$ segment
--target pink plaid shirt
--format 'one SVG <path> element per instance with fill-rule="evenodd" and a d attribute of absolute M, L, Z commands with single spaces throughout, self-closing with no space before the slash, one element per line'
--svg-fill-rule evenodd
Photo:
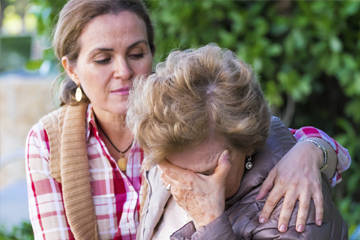
<path fill-rule="evenodd" d="M 92 191 L 95 210 L 97 220 L 99 239 L 136 239 L 136 230 L 139 223 L 139 194 L 141 183 L 141 177 L 140 173 L 141 165 L 144 155 L 142 150 L 135 142 L 131 148 L 127 166 L 126 175 L 120 171 L 115 161 L 111 156 L 96 128 L 93 117 L 91 104 L 87 111 L 87 147 L 89 162 Z M 30 219 L 33 228 L 35 239 L 74 239 L 74 238 L 66 218 L 64 207 L 61 184 L 51 177 L 49 160 L 50 152 L 48 137 L 46 132 L 41 123 L 37 123 L 31 129 L 26 142 L 26 161 Z"/>
<path fill-rule="evenodd" d="M 136 239 L 136 229 L 139 223 L 139 194 L 141 183 L 140 169 L 144 156 L 143 152 L 135 142 L 130 151 L 126 175 L 121 172 L 116 163 L 109 153 L 95 126 L 91 105 L 87 111 L 87 146 L 94 203 L 98 226 L 99 239 Z M 51 177 L 49 159 L 50 151 L 47 133 L 41 123 L 37 123 L 31 129 L 26 142 L 26 161 L 30 218 L 36 239 L 74 239 L 65 215 L 61 184 Z M 345 149 L 321 131 L 311 127 L 307 127 L 297 130 L 292 130 L 294 135 L 297 140 L 308 137 L 319 137 L 329 142 L 334 148 L 339 158 L 337 172 L 334 177 L 341 180 L 339 173 L 347 169 L 350 164 L 350 157 Z"/>

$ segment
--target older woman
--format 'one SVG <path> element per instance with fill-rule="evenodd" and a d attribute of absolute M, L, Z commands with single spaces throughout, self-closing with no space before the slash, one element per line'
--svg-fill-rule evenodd
<path fill-rule="evenodd" d="M 225 239 L 347 239 L 347 226 L 332 202 L 328 181 L 323 181 L 323 187 L 325 215 L 323 225 L 319 228 L 312 213 L 306 218 L 306 230 L 302 233 L 295 232 L 295 214 L 291 215 L 289 230 L 285 234 L 277 231 L 282 200 L 275 209 L 267 223 L 259 223 L 257 219 L 266 201 L 255 201 L 256 196 L 264 179 L 270 170 L 295 143 L 292 136 L 277 118 L 270 119 L 270 112 L 266 101 L 250 67 L 240 60 L 229 50 L 221 50 L 218 46 L 208 45 L 193 51 L 171 53 L 165 62 L 158 65 L 156 72 L 145 81 L 136 81 L 134 93 L 129 98 L 128 122 L 133 131 L 135 138 L 143 148 L 146 154 L 145 166 L 156 166 L 145 174 L 148 184 L 145 203 L 137 239 Z M 282 138 L 282 145 L 275 144 L 274 138 Z M 266 141 L 269 133 L 271 121 L 270 138 Z M 312 204 L 309 211 L 315 212 Z M 163 184 L 160 183 L 159 176 L 161 176 Z"/>
<path fill-rule="evenodd" d="M 36 239 L 134 239 L 139 221 L 139 194 L 141 182 L 140 169 L 143 158 L 143 151 L 133 140 L 133 136 L 125 123 L 128 95 L 134 76 L 150 74 L 155 50 L 152 25 L 145 7 L 141 0 L 70 0 L 61 11 L 54 33 L 53 42 L 54 52 L 66 71 L 60 94 L 62 107 L 41 119 L 30 131 L 26 144 L 26 159 L 30 217 Z M 265 222 L 279 198 L 286 194 L 286 202 L 294 202 L 301 196 L 306 196 L 304 203 L 312 197 L 322 202 L 320 187 L 305 190 L 301 184 L 313 184 L 319 186 L 320 173 L 317 166 L 323 164 L 324 158 L 321 152 L 309 143 L 304 142 L 293 148 L 290 155 L 274 168 L 268 186 L 275 185 L 271 192 L 272 202 L 268 202 L 261 217 Z M 350 164 L 350 159 L 340 151 L 338 155 L 338 173 Z M 316 137 L 324 138 L 315 128 L 309 131 L 304 127 L 294 135 L 299 139 L 310 137 L 309 133 L 317 132 Z M 297 171 L 290 179 L 286 174 L 289 163 L 305 170 Z M 282 225 L 287 226 L 292 208 L 284 208 Z M 331 138 L 326 138 L 334 147 L 323 145 L 330 151 L 341 149 Z M 323 218 L 320 204 L 316 216 L 319 221 Z M 299 210 L 299 217 L 308 213 L 307 207 Z M 327 167 L 329 171 L 334 175 L 334 169 Z M 269 187 L 259 195 L 260 199 Z M 300 182 L 298 188 L 291 187 Z M 336 163 L 336 155 L 332 160 Z M 276 139 L 279 144 L 282 139 Z M 300 217 L 299 224 L 303 221 Z"/>

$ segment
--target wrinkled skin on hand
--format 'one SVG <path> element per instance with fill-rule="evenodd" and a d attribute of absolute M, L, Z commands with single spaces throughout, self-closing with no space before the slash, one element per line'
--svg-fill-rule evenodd
<path fill-rule="evenodd" d="M 165 160 L 158 165 L 161 175 L 162 180 L 165 186 L 171 184 L 170 190 L 175 200 L 180 207 L 184 209 L 193 220 L 196 228 L 198 229 L 208 224 L 217 218 L 224 212 L 225 204 L 225 184 L 227 176 L 231 168 L 231 164 L 229 160 L 229 155 L 228 150 L 224 150 L 218 160 L 218 165 L 212 175 L 208 176 L 178 167 Z"/>

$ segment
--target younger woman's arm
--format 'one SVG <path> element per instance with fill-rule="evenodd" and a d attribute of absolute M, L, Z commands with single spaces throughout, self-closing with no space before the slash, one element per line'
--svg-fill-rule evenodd
<path fill-rule="evenodd" d="M 349 168 L 351 159 L 346 149 L 344 148 L 322 131 L 312 127 L 304 127 L 298 130 L 291 130 L 298 143 L 288 152 L 269 174 L 267 178 L 263 183 L 257 199 L 262 199 L 271 189 L 265 205 L 258 220 L 262 223 L 267 221 L 280 199 L 284 196 L 284 202 L 279 219 L 278 228 L 280 232 L 286 232 L 292 211 L 297 200 L 299 200 L 300 207 L 297 216 L 296 229 L 299 233 L 304 231 L 310 203 L 312 198 L 316 207 L 316 222 L 320 227 L 323 217 L 323 197 L 321 189 L 321 174 L 320 169 L 324 162 L 324 156 L 323 151 L 312 142 L 302 141 L 304 139 L 312 139 L 322 144 L 328 153 L 328 166 L 323 171 L 329 180 L 332 186 L 341 181 L 340 173 Z"/>

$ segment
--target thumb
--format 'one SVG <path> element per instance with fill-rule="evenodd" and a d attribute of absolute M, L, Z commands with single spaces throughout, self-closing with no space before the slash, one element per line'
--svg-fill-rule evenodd
<path fill-rule="evenodd" d="M 214 174 L 212 175 L 215 179 L 216 178 L 221 181 L 225 181 L 226 178 L 231 168 L 230 157 L 229 152 L 228 150 L 224 150 L 220 156 L 218 160 L 218 165 L 215 170 Z"/>
<path fill-rule="evenodd" d="M 269 174 L 268 176 L 262 184 L 259 192 L 255 200 L 258 200 L 264 198 L 268 192 L 272 189 L 274 185 L 275 179 L 276 174 L 274 174 L 274 168 Z"/>

